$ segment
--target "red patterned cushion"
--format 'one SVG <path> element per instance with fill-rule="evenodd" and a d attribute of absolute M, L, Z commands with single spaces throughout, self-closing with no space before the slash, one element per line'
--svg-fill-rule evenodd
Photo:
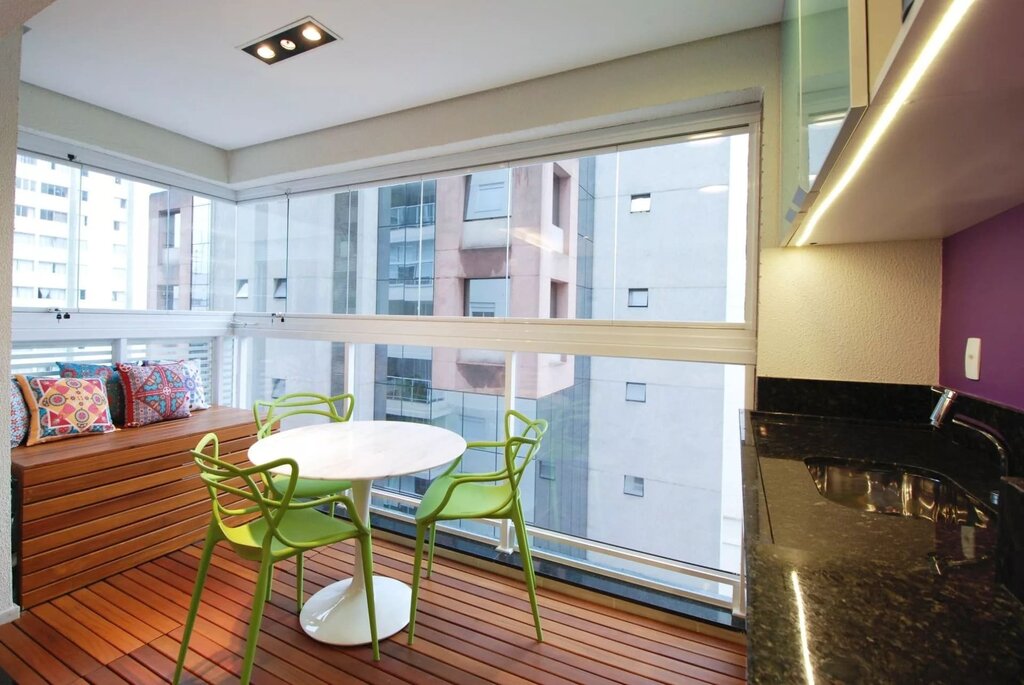
<path fill-rule="evenodd" d="M 126 394 L 125 426 L 140 426 L 165 420 L 190 416 L 190 405 L 191 399 L 184 370 L 180 365 L 173 364 L 147 367 L 124 364 L 118 364 L 118 371 L 121 376 Z"/>
<path fill-rule="evenodd" d="M 17 378 L 27 405 L 30 419 L 27 443 L 29 445 L 94 433 L 103 433 L 115 430 L 110 417 L 104 381 L 97 378 L 70 378 L 28 377 L 19 375 Z"/>

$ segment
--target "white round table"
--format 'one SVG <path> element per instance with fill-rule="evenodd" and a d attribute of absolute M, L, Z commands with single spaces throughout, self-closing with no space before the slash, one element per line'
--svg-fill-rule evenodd
<path fill-rule="evenodd" d="M 462 437 L 446 429 L 424 424 L 383 421 L 351 421 L 338 423 L 325 423 L 280 431 L 257 442 L 248 449 L 248 457 L 252 463 L 259 465 L 284 457 L 297 461 L 300 476 L 304 478 L 353 481 L 353 502 L 360 516 L 368 525 L 371 486 L 374 479 L 414 473 L 443 465 L 463 454 L 467 444 Z M 322 642 L 339 645 L 365 644 L 371 642 L 366 602 L 365 581 L 361 568 L 361 554 L 357 544 L 353 577 L 329 585 L 310 597 L 300 613 L 300 623 L 307 634 Z M 408 623 L 411 598 L 411 586 L 397 580 L 375 575 L 373 581 L 378 638 L 382 640 L 402 630 Z"/>

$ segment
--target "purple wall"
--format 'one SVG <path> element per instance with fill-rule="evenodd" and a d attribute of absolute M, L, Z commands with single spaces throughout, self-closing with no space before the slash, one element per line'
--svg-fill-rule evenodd
<path fill-rule="evenodd" d="M 986 400 L 1024 411 L 1024 204 L 998 215 L 943 240 L 943 254 L 940 350 L 940 384 Z M 964 348 L 968 337 L 981 337 L 980 381 L 966 380 L 963 368 Z"/>

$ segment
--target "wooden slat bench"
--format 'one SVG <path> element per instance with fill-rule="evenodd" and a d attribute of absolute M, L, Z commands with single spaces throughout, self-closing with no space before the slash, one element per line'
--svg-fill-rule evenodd
<path fill-rule="evenodd" d="M 184 419 L 119 430 L 108 434 L 76 438 L 12 450 L 13 475 L 17 481 L 20 534 L 17 570 L 22 608 L 30 607 L 204 539 L 210 514 L 209 499 L 189 452 L 206 432 L 216 432 L 221 442 L 221 458 L 234 463 L 245 462 L 247 449 L 256 439 L 251 411 L 215 406 Z"/>

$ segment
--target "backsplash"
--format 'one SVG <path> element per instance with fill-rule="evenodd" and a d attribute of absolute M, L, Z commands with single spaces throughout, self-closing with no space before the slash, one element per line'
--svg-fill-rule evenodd
<path fill-rule="evenodd" d="M 1024 268 L 1024 204 L 943 239 L 939 377 L 941 385 L 1014 409 L 1024 411 Z M 981 337 L 980 380 L 967 380 L 964 374 L 964 351 L 967 337 Z"/>
<path fill-rule="evenodd" d="M 938 397 L 928 386 L 877 383 L 757 377 L 756 407 L 758 411 L 926 425 Z M 961 393 L 953 404 L 950 417 L 961 414 L 985 423 L 998 431 L 1006 442 L 1010 456 L 1010 474 L 1024 475 L 1024 412 Z M 985 439 L 973 431 L 954 425 L 948 419 L 941 430 L 954 441 L 974 448 L 996 459 L 995 449 Z"/>
<path fill-rule="evenodd" d="M 759 411 L 912 423 L 926 422 L 937 396 L 931 393 L 928 386 L 901 384 L 758 377 L 756 389 L 756 407 Z"/>

